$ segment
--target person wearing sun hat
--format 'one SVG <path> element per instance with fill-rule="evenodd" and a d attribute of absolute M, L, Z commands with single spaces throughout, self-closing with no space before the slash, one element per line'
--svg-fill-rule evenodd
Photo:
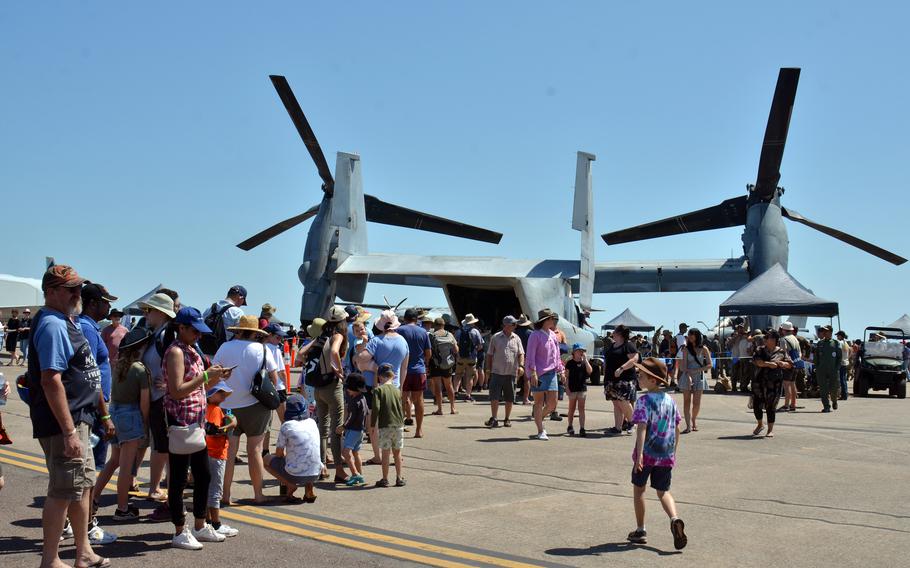
<path fill-rule="evenodd" d="M 535 330 L 530 336 L 525 359 L 526 363 L 526 373 L 529 378 L 534 400 L 533 416 L 537 429 L 536 440 L 548 440 L 548 436 L 543 426 L 543 417 L 552 413 L 556 409 L 559 378 L 563 375 L 564 367 L 560 354 L 559 341 L 554 331 L 559 318 L 558 314 L 549 308 L 544 308 L 538 312 L 538 318 L 534 325 Z"/>
<path fill-rule="evenodd" d="M 231 339 L 221 345 L 212 359 L 213 364 L 219 364 L 229 368 L 237 366 L 226 382 L 235 393 L 220 406 L 232 411 L 237 420 L 237 426 L 232 430 L 229 442 L 229 457 L 226 464 L 222 502 L 230 502 L 235 461 L 240 442 L 240 437 L 245 435 L 249 474 L 253 486 L 255 502 L 261 503 L 266 501 L 262 488 L 263 469 L 262 453 L 265 435 L 271 422 L 272 412 L 251 394 L 252 380 L 263 367 L 272 381 L 277 384 L 279 366 L 261 340 L 269 334 L 259 328 L 257 316 L 243 314 L 236 324 L 226 329 L 234 334 Z"/>
<path fill-rule="evenodd" d="M 115 366 L 119 355 L 119 345 L 122 340 L 130 330 L 121 324 L 122 318 L 125 314 L 118 309 L 112 309 L 108 316 L 111 322 L 110 325 L 106 326 L 101 332 L 102 339 L 109 352 L 111 367 Z"/>
<path fill-rule="evenodd" d="M 641 363 L 634 363 L 634 367 L 639 371 L 639 383 L 648 392 L 637 399 L 633 413 L 632 422 L 637 425 L 636 441 L 632 456 L 633 464 L 632 478 L 634 506 L 637 528 L 626 537 L 631 542 L 641 544 L 647 543 L 647 532 L 645 526 L 645 491 L 648 478 L 670 520 L 670 528 L 676 550 L 680 550 L 688 544 L 683 521 L 678 517 L 675 500 L 669 492 L 680 432 L 679 424 L 681 420 L 674 399 L 659 388 L 669 386 L 666 364 L 658 358 L 648 357 Z"/>
<path fill-rule="evenodd" d="M 162 377 L 162 356 L 167 345 L 165 339 L 169 325 L 176 315 L 174 308 L 174 300 L 165 293 L 157 292 L 144 301 L 138 303 L 138 307 L 144 312 L 145 325 L 153 334 L 152 339 L 143 352 L 142 361 L 150 373 L 151 379 L 149 421 L 149 431 L 152 449 L 148 498 L 155 500 L 162 500 L 166 494 L 159 489 L 169 454 L 167 430 L 167 425 L 164 412 L 163 401 L 166 391 L 166 385 Z M 165 521 L 170 519 L 170 514 L 165 504 L 151 514 L 154 521 Z"/>
<path fill-rule="evenodd" d="M 480 322 L 473 314 L 469 313 L 461 321 L 461 328 L 455 332 L 455 337 L 458 344 L 459 355 L 453 381 L 453 385 L 457 393 L 463 386 L 467 402 L 474 402 L 472 394 L 473 386 L 477 376 L 477 360 L 484 347 L 483 336 L 476 326 Z"/>
<path fill-rule="evenodd" d="M 341 437 L 336 430 L 342 424 L 344 415 L 344 391 L 342 387 L 344 372 L 343 356 L 347 353 L 347 321 L 348 314 L 342 306 L 334 305 L 327 310 L 321 336 L 323 340 L 322 352 L 319 361 L 319 368 L 323 378 L 324 384 L 315 388 L 314 395 L 316 406 L 316 420 L 321 436 L 320 453 L 323 463 L 327 463 L 327 452 L 330 446 L 335 467 L 335 483 L 344 483 L 348 480 L 344 467 L 341 444 Z"/>

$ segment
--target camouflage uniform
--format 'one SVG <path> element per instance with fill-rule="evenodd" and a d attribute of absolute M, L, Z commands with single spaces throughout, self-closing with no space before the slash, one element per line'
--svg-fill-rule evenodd
<path fill-rule="evenodd" d="M 828 410 L 832 402 L 836 406 L 840 388 L 839 379 L 839 372 L 842 355 L 841 345 L 835 339 L 823 339 L 816 342 L 815 361 L 816 376 L 824 409 Z"/>

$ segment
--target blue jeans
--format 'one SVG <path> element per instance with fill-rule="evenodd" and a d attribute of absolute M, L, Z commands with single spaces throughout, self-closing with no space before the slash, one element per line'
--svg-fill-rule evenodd
<path fill-rule="evenodd" d="M 847 374 L 848 368 L 847 366 L 840 366 L 839 373 L 840 390 L 840 394 L 841 398 L 846 399 L 848 396 Z"/>

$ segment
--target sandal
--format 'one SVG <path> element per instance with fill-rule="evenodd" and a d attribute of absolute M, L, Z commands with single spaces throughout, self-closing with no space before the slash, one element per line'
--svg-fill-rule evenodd
<path fill-rule="evenodd" d="M 288 496 L 286 497 L 285 498 L 285 503 L 293 505 L 298 504 L 304 503 L 304 499 L 301 498 L 296 496 Z"/>
<path fill-rule="evenodd" d="M 681 434 L 687 434 L 692 432 L 692 429 L 688 427 L 681 431 Z"/>
<path fill-rule="evenodd" d="M 761 425 L 756 427 L 753 431 L 753 436 L 756 437 L 760 436 L 761 433 L 764 429 L 764 425 Z"/>
<path fill-rule="evenodd" d="M 108 568 L 111 566 L 111 562 L 108 558 L 104 558 L 99 556 L 99 559 L 93 563 L 85 565 L 85 568 Z"/>
<path fill-rule="evenodd" d="M 774 437 L 774 433 L 773 432 L 769 432 L 764 436 L 767 438 L 772 438 Z"/>
<path fill-rule="evenodd" d="M 363 463 L 363 465 L 381 465 L 381 459 L 377 460 L 374 456 L 374 458 L 371 458 Z"/>
<path fill-rule="evenodd" d="M 434 415 L 441 416 L 444 414 L 441 410 L 437 410 L 431 413 L 431 415 Z"/>

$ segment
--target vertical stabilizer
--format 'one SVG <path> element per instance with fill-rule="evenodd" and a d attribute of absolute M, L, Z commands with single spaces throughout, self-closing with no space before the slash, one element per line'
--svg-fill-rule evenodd
<path fill-rule="evenodd" d="M 593 199 L 591 164 L 596 158 L 593 154 L 578 151 L 577 158 L 572 228 L 581 232 L 580 268 L 579 285 L 579 303 L 582 309 L 587 310 L 591 309 L 593 297 L 594 275 L 594 248 Z"/>
<path fill-rule="evenodd" d="M 348 256 L 354 254 L 365 254 L 367 250 L 367 241 L 366 224 L 360 156 L 356 154 L 337 152 L 336 162 L 335 186 L 331 219 L 331 224 L 339 230 L 338 240 L 339 264 Z"/>

